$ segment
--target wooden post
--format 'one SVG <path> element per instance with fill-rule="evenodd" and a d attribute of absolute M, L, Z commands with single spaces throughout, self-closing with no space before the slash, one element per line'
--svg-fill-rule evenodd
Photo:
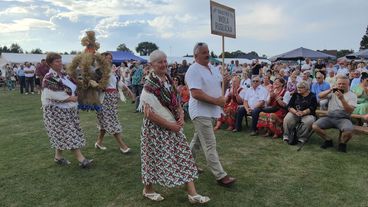
<path fill-rule="evenodd" d="M 225 78 L 224 80 L 225 74 L 225 65 L 224 60 L 225 56 L 224 43 L 224 37 L 222 34 L 222 73 L 223 77 L 222 86 L 222 94 L 224 97 L 225 93 Z"/>

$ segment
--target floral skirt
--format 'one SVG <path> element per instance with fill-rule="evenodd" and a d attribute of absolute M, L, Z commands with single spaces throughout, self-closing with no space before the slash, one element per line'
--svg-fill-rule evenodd
<path fill-rule="evenodd" d="M 192 181 L 196 178 L 198 178 L 198 173 L 196 165 L 185 136 L 181 131 L 177 133 L 164 129 L 147 119 L 144 119 L 141 134 L 141 161 L 142 181 L 144 185 L 157 183 L 163 186 L 172 187 L 185 184 Z"/>
<path fill-rule="evenodd" d="M 257 127 L 258 129 L 262 128 L 266 128 L 267 129 L 272 133 L 278 136 L 281 136 L 283 133 L 283 125 L 282 120 L 285 114 L 277 112 L 275 113 L 269 113 L 261 112 L 258 120 Z"/>
<path fill-rule="evenodd" d="M 62 108 L 55 106 L 43 106 L 43 115 L 44 125 L 46 129 L 52 148 L 55 148 L 60 150 L 64 150 L 79 149 L 85 146 L 86 142 L 84 138 L 83 132 L 80 126 L 79 112 L 77 108 Z"/>
<path fill-rule="evenodd" d="M 224 106 L 224 113 L 226 114 L 221 114 L 221 117 L 217 120 L 223 123 L 226 123 L 228 126 L 233 127 L 235 126 L 235 117 L 237 110 L 238 104 L 234 102 L 230 102 Z"/>
<path fill-rule="evenodd" d="M 122 128 L 118 117 L 118 110 L 119 94 L 116 90 L 116 92 L 111 92 L 105 93 L 104 99 L 102 104 L 102 108 L 101 110 L 97 112 L 97 127 L 99 130 L 103 129 L 107 131 L 110 134 L 115 134 L 120 133 L 122 132 Z"/>

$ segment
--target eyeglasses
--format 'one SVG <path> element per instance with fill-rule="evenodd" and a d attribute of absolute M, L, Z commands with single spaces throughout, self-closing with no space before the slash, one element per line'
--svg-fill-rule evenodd
<path fill-rule="evenodd" d="M 299 89 L 304 89 L 306 87 L 296 87 Z"/>
<path fill-rule="evenodd" d="M 259 80 L 252 80 L 252 82 L 259 82 Z"/>
<path fill-rule="evenodd" d="M 323 79 L 323 77 L 315 77 L 318 79 Z"/>

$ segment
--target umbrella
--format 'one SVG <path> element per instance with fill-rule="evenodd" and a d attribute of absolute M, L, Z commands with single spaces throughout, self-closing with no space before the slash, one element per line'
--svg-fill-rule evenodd
<path fill-rule="evenodd" d="M 296 49 L 295 49 L 288 52 L 277 55 L 270 58 L 271 61 L 282 60 L 304 60 L 305 58 L 316 59 L 333 59 L 337 58 L 335 56 L 324 53 L 301 47 Z"/>
<path fill-rule="evenodd" d="M 346 56 L 347 58 L 352 59 L 359 58 L 368 59 L 368 49 L 363 49 L 365 50 L 362 50 L 358 52 L 347 55 Z"/>

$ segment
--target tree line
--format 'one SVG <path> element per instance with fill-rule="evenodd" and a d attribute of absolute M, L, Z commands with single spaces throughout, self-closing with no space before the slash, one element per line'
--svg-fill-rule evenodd
<path fill-rule="evenodd" d="M 0 55 L 2 52 L 7 53 L 17 53 L 36 54 L 40 54 L 47 53 L 38 48 L 33 49 L 30 51 L 23 51 L 20 45 L 16 43 L 12 43 L 9 47 L 7 46 L 0 46 Z M 257 52 L 253 51 L 246 53 L 240 50 L 237 50 L 232 52 L 226 51 L 224 53 L 225 58 L 239 58 L 243 57 L 251 59 L 260 58 L 267 58 L 267 55 L 258 56 Z M 159 48 L 155 43 L 144 41 L 146 42 L 141 42 L 135 47 L 135 51 L 142 56 L 146 56 L 150 55 L 150 53 Z M 360 42 L 360 50 L 364 49 L 368 49 L 368 25 L 366 31 L 362 38 Z M 353 50 L 342 49 L 337 51 L 337 58 L 342 57 L 355 51 Z M 132 52 L 132 50 L 127 47 L 125 43 L 122 43 L 117 46 L 116 51 L 125 51 Z M 77 54 L 81 52 L 73 50 L 69 52 L 64 52 L 60 54 Z M 221 58 L 223 54 L 217 55 L 211 50 L 211 57 L 216 58 L 218 57 Z M 186 56 L 192 56 L 187 54 Z"/>

